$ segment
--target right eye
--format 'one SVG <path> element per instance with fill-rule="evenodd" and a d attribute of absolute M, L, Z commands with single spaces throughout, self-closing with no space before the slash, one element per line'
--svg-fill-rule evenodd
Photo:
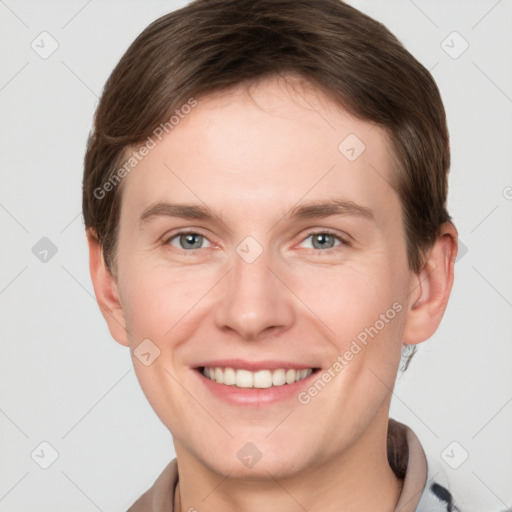
<path fill-rule="evenodd" d="M 182 231 L 177 233 L 176 233 L 169 237 L 164 241 L 164 245 L 170 245 L 179 249 L 189 252 L 203 248 L 202 245 L 204 241 L 207 241 L 206 237 L 196 232 L 190 231 Z"/>

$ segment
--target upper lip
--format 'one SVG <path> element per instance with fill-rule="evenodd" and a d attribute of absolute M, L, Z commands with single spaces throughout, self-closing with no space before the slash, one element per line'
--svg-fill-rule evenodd
<path fill-rule="evenodd" d="M 215 367 L 240 369 L 244 369 L 253 372 L 267 369 L 271 370 L 278 369 L 310 369 L 308 368 L 316 369 L 318 366 L 286 361 L 269 360 L 261 361 L 248 361 L 240 359 L 224 359 L 220 360 L 205 361 L 197 365 L 198 368 L 207 367 L 213 368 Z"/>

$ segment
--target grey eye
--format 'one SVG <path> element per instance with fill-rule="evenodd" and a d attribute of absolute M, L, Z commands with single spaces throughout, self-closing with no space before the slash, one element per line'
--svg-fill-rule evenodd
<path fill-rule="evenodd" d="M 340 245 L 342 242 L 340 238 L 336 236 L 326 232 L 324 233 L 320 232 L 318 233 L 312 233 L 306 238 L 305 238 L 303 244 L 307 240 L 311 239 L 312 243 L 309 248 L 318 249 L 329 249 L 333 248 L 337 245 Z M 338 244 L 335 242 L 338 241 Z"/>
<path fill-rule="evenodd" d="M 188 249 L 191 250 L 198 249 L 202 248 L 202 244 L 206 239 L 204 236 L 197 233 L 187 232 L 189 233 L 179 233 L 169 239 L 167 243 L 175 247 L 186 250 Z M 176 244 L 176 240 L 177 241 L 179 245 Z"/>

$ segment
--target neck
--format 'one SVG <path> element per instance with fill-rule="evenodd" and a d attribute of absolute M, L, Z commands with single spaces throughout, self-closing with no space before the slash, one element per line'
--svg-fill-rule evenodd
<path fill-rule="evenodd" d="M 333 496 L 317 502 L 312 505 L 307 502 L 311 500 L 304 498 L 302 502 L 297 499 L 286 488 L 282 488 L 277 497 L 275 492 L 268 492 L 265 498 L 255 490 L 252 496 L 248 496 L 242 485 L 237 495 L 237 499 L 231 499 L 223 493 L 223 499 L 212 499 L 210 504 L 202 506 L 201 511 L 212 512 L 221 510 L 227 512 L 236 511 L 254 511 L 265 505 L 268 510 L 291 511 L 296 511 L 298 505 L 309 512 L 332 510 L 332 503 L 336 503 L 336 510 L 343 511 L 354 510 L 354 505 L 364 510 L 394 511 L 401 492 L 403 482 L 393 474 L 379 479 L 380 493 L 371 495 L 367 493 L 363 496 L 356 497 L 358 493 L 346 485 L 338 489 L 338 493 L 334 491 Z M 180 484 L 177 484 L 174 505 L 174 512 L 197 512 L 197 509 L 187 504 L 193 502 L 197 504 L 197 500 L 191 500 L 186 496 L 182 504 L 180 489 Z M 318 487 L 316 494 L 322 494 Z M 390 482 L 384 485 L 385 480 Z M 372 488 L 377 490 L 377 485 Z M 267 504 L 272 503 L 273 507 Z M 287 506 L 286 510 L 283 506 Z"/>
<path fill-rule="evenodd" d="M 183 512 L 197 510 L 201 512 L 254 512 L 259 510 L 289 512 L 300 509 L 317 512 L 335 509 L 341 512 L 351 510 L 371 510 L 389 512 L 394 510 L 402 489 L 402 481 L 396 477 L 388 462 L 386 448 L 387 414 L 384 427 L 381 422 L 374 422 L 349 449 L 340 454 L 335 454 L 329 459 L 314 467 L 308 467 L 288 478 L 279 480 L 272 477 L 264 480 L 235 479 L 213 472 L 188 452 L 175 440 L 179 472 L 179 483 L 176 490 L 175 503 L 175 512 Z"/>

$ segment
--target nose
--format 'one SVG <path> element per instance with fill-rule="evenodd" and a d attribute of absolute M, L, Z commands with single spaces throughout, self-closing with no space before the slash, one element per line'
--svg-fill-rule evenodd
<path fill-rule="evenodd" d="M 261 339 L 269 335 L 275 336 L 287 329 L 293 324 L 295 317 L 293 303 L 293 295 L 284 282 L 285 280 L 280 276 L 279 268 L 273 263 L 268 251 L 264 250 L 255 261 L 246 260 L 236 252 L 233 257 L 233 268 L 223 281 L 223 290 L 215 311 L 215 321 L 221 330 L 235 332 L 240 338 L 250 341 Z"/>

